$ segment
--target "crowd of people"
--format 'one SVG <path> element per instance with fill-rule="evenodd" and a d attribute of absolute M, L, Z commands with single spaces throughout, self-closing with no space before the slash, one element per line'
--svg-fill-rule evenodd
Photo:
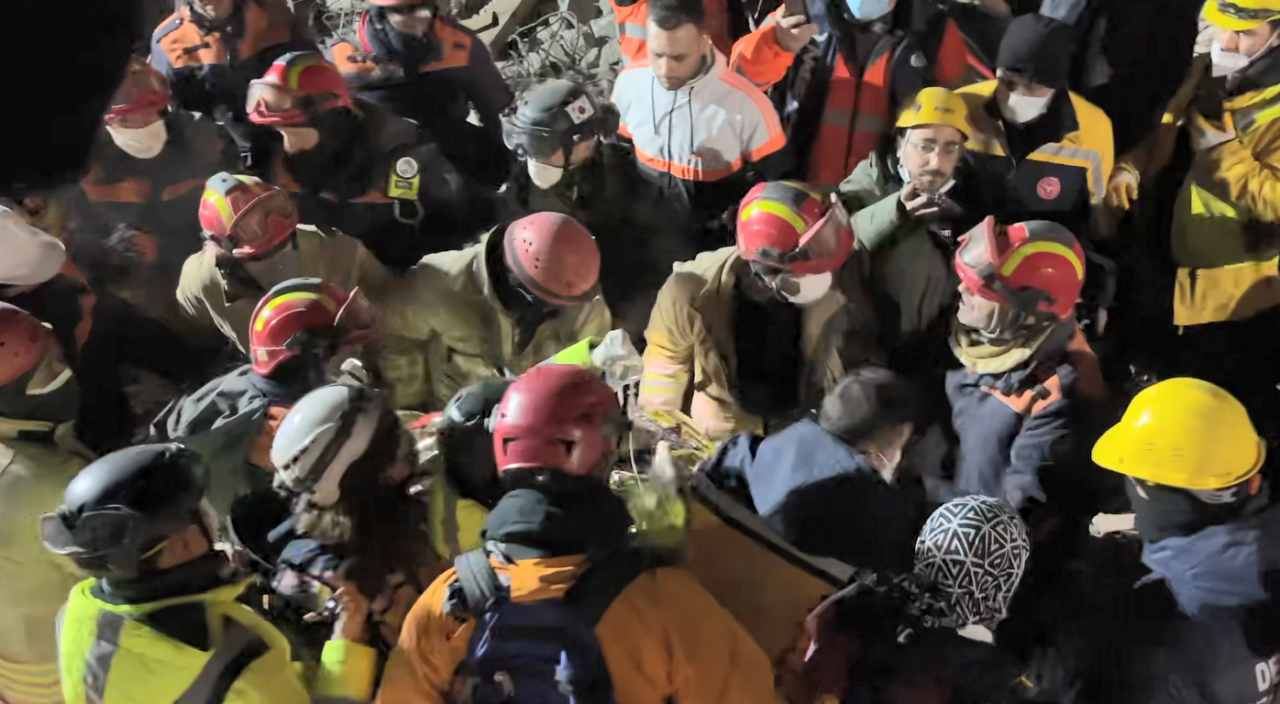
<path fill-rule="evenodd" d="M 1271 500 L 1280 398 L 1280 0 L 797 0 L 752 8 L 736 0 L 612 0 L 622 70 L 609 84 L 574 71 L 509 82 L 482 40 L 435 0 L 369 0 L 350 32 L 329 36 L 285 0 L 175 0 L 174 11 L 135 52 L 98 121 L 87 163 L 71 182 L 16 189 L 0 217 L 0 704 L 422 704 L 1002 704 L 1251 704 L 1275 701 L 1280 684 L 1280 509 Z M 677 531 L 658 531 L 648 510 L 660 503 Z"/>

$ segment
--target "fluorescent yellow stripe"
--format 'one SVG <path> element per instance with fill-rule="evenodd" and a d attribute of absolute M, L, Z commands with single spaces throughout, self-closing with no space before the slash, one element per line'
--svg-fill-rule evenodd
<path fill-rule="evenodd" d="M 297 89 L 299 75 L 303 69 L 316 65 L 320 62 L 320 54 L 315 55 L 307 57 L 291 66 L 287 75 L 288 87 L 292 89 Z"/>
<path fill-rule="evenodd" d="M 1027 256 L 1044 252 L 1056 253 L 1068 259 L 1073 265 L 1076 271 L 1077 277 L 1083 280 L 1084 276 L 1084 265 L 1072 250 L 1060 244 L 1052 242 L 1034 242 L 1019 249 L 1005 262 L 1001 269 L 1001 276 L 1010 276 Z"/>
<path fill-rule="evenodd" d="M 207 188 L 202 197 L 202 200 L 212 203 L 218 209 L 224 224 L 229 227 L 233 217 L 228 200 L 215 191 Z"/>
<path fill-rule="evenodd" d="M 744 222 L 757 212 L 763 212 L 777 216 L 785 220 L 795 228 L 798 234 L 803 234 L 806 228 L 805 223 L 794 211 L 779 203 L 769 201 L 757 200 L 743 210 L 739 220 Z"/>
<path fill-rule="evenodd" d="M 304 291 L 290 293 L 279 296 L 268 302 L 260 312 L 254 323 L 254 330 L 259 332 L 264 330 L 267 314 L 283 303 L 296 300 L 317 300 L 331 312 L 336 312 L 338 308 L 336 301 L 329 297 L 318 293 Z"/>
<path fill-rule="evenodd" d="M 808 185 L 802 182 L 790 180 L 782 181 L 782 182 L 792 187 L 805 192 L 815 198 L 822 200 L 821 194 L 808 186 Z"/>

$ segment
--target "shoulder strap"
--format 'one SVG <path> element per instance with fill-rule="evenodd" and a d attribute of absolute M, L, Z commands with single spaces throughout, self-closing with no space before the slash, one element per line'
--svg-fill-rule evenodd
<path fill-rule="evenodd" d="M 221 644 L 216 648 L 191 686 L 176 700 L 174 704 L 222 704 L 233 684 L 246 669 L 269 650 L 267 643 L 254 631 L 235 619 L 227 618 L 225 622 L 225 630 Z"/>
<path fill-rule="evenodd" d="M 573 605 L 587 624 L 594 628 L 612 603 L 623 590 L 642 574 L 653 569 L 674 564 L 671 555 L 651 550 L 627 549 L 607 556 L 593 563 L 568 592 L 565 597 L 566 601 Z"/>
<path fill-rule="evenodd" d="M 490 564 L 487 552 L 484 547 L 461 554 L 457 557 L 454 564 L 458 579 L 458 584 L 462 591 L 464 600 L 463 609 L 470 614 L 481 614 L 490 610 L 505 596 L 502 583 Z"/>

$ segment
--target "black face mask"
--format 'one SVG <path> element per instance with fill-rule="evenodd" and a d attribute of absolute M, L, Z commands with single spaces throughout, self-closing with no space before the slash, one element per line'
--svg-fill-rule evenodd
<path fill-rule="evenodd" d="M 1153 543 L 1172 537 L 1188 537 L 1212 526 L 1228 523 L 1246 513 L 1260 501 L 1265 502 L 1264 491 L 1255 496 L 1248 496 L 1247 481 L 1229 490 L 1235 492 L 1234 500 L 1224 503 L 1207 503 L 1189 491 L 1170 487 L 1142 482 L 1141 489 L 1146 498 L 1140 494 L 1133 480 L 1125 481 L 1125 488 L 1135 513 L 1135 527 L 1144 542 Z"/>
<path fill-rule="evenodd" d="M 319 142 L 315 147 L 304 152 L 285 155 L 285 162 L 292 177 L 308 192 L 331 192 L 340 199 L 349 200 L 365 195 L 371 186 L 373 177 L 369 164 L 370 151 L 363 137 L 361 118 L 352 111 L 339 108 L 317 115 L 310 125 L 319 132 Z"/>

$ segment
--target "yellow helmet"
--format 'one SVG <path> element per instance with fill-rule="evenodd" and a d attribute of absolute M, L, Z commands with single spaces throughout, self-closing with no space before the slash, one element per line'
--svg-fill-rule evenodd
<path fill-rule="evenodd" d="M 1190 490 L 1212 490 L 1230 487 L 1247 480 L 1259 471 L 1265 459 L 1265 443 L 1258 435 L 1243 405 L 1225 390 L 1209 382 L 1190 378 L 1173 378 L 1158 383 L 1142 391 L 1134 397 L 1119 423 L 1108 430 L 1096 443 L 1092 452 L 1093 461 L 1104 468 L 1152 483 Z"/>
<path fill-rule="evenodd" d="M 1204 18 L 1216 26 L 1229 31 L 1243 31 L 1253 29 L 1273 19 L 1280 19 L 1280 0 L 1207 0 L 1203 12 Z"/>
<path fill-rule="evenodd" d="M 911 105 L 904 109 L 896 123 L 897 128 L 910 128 L 929 125 L 941 124 L 950 126 L 960 131 L 967 139 L 973 131 L 968 120 L 968 110 L 962 96 L 940 87 L 928 87 L 921 90 L 915 97 Z"/>

